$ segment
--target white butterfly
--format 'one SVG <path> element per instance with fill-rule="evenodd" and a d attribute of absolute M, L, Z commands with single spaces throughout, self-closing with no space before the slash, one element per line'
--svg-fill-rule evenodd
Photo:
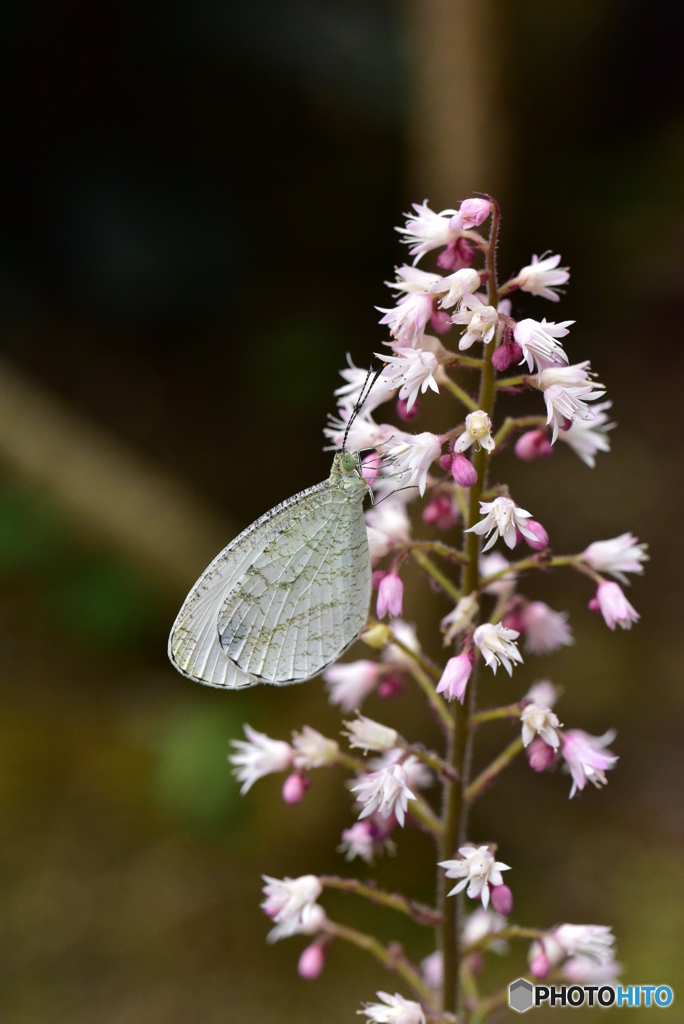
<path fill-rule="evenodd" d="M 371 588 L 371 566 L 362 505 L 369 488 L 362 475 L 359 455 L 343 451 L 335 455 L 329 479 L 298 494 L 272 509 L 232 541 L 212 562 L 189 593 L 170 632 L 168 652 L 173 665 L 186 677 L 211 686 L 236 689 L 262 682 L 278 685 L 302 682 L 314 677 L 336 660 L 357 637 L 367 622 Z"/>

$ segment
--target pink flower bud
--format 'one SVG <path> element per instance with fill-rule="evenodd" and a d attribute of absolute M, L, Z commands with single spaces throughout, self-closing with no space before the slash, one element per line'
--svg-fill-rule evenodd
<path fill-rule="evenodd" d="M 549 539 L 547 532 L 541 524 L 535 520 L 529 519 L 525 524 L 528 530 L 534 534 L 537 539 L 533 542 L 530 538 L 525 538 L 528 545 L 534 550 L 543 550 L 548 547 Z"/>
<path fill-rule="evenodd" d="M 404 422 L 412 422 L 419 416 L 419 404 L 417 398 L 410 410 L 407 407 L 408 399 L 404 399 L 398 398 L 396 404 L 396 411 L 399 418 Z"/>
<path fill-rule="evenodd" d="M 390 572 L 380 581 L 376 612 L 379 619 L 382 619 L 388 611 L 393 618 L 400 617 L 402 613 L 403 593 L 404 588 L 401 579 L 397 574 Z"/>
<path fill-rule="evenodd" d="M 384 677 L 380 683 L 377 690 L 378 696 L 384 699 L 390 699 L 401 695 L 405 689 L 405 685 L 403 680 L 399 675 L 391 674 Z"/>
<path fill-rule="evenodd" d="M 446 471 L 450 471 L 453 457 L 452 453 L 447 453 L 440 456 L 438 462 L 441 468 Z"/>
<path fill-rule="evenodd" d="M 458 518 L 451 501 L 449 497 L 445 495 L 438 495 L 432 499 L 430 503 L 425 507 L 422 514 L 422 518 L 425 523 L 446 530 L 452 529 L 456 525 Z"/>
<path fill-rule="evenodd" d="M 554 759 L 555 753 L 552 747 L 539 737 L 536 737 L 529 745 L 526 750 L 529 766 L 536 772 L 543 772 L 550 766 Z"/>
<path fill-rule="evenodd" d="M 453 458 L 451 468 L 452 474 L 456 483 L 464 487 L 469 487 L 477 483 L 478 477 L 477 472 L 468 458 L 462 454 L 456 454 Z"/>
<path fill-rule="evenodd" d="M 478 951 L 469 955 L 466 959 L 467 966 L 471 974 L 478 974 L 485 968 L 485 961 L 483 956 Z"/>
<path fill-rule="evenodd" d="M 517 457 L 525 461 L 530 461 L 537 458 L 544 458 L 553 455 L 553 448 L 547 436 L 545 431 L 539 430 L 525 432 L 518 440 L 515 445 L 515 453 Z"/>
<path fill-rule="evenodd" d="M 463 705 L 467 684 L 471 674 L 474 658 L 471 650 L 449 659 L 436 689 L 436 693 L 442 693 L 445 699 L 450 701 L 456 699 Z"/>
<path fill-rule="evenodd" d="M 449 222 L 450 229 L 457 230 L 463 229 L 467 230 L 479 226 L 489 217 L 492 207 L 488 200 L 480 198 L 470 198 L 461 202 L 458 212 L 452 216 Z"/>
<path fill-rule="evenodd" d="M 548 958 L 544 952 L 540 952 L 531 959 L 529 966 L 530 972 L 535 978 L 544 979 L 550 970 L 550 964 Z"/>
<path fill-rule="evenodd" d="M 453 272 L 471 265 L 473 261 L 475 252 L 474 247 L 463 237 L 449 243 L 447 247 L 440 253 L 437 259 L 437 264 L 440 268 L 450 270 Z"/>
<path fill-rule="evenodd" d="M 313 943 L 304 950 L 301 955 L 298 962 L 298 972 L 300 976 L 305 979 L 312 980 L 318 977 L 323 970 L 325 962 L 325 952 L 321 945 L 317 943 Z"/>
<path fill-rule="evenodd" d="M 372 589 L 377 590 L 382 580 L 387 574 L 387 570 L 382 569 L 378 569 L 373 571 L 371 580 L 372 584 Z"/>
<path fill-rule="evenodd" d="M 380 472 L 381 460 L 377 453 L 371 453 L 362 460 L 362 476 L 367 483 L 372 484 L 376 479 Z"/>
<path fill-rule="evenodd" d="M 516 341 L 511 341 L 502 345 L 496 349 L 492 356 L 492 363 L 497 371 L 502 372 L 506 370 L 511 364 L 519 362 L 523 355 L 521 346 Z"/>
<path fill-rule="evenodd" d="M 522 635 L 526 629 L 526 623 L 523 614 L 523 610 L 520 606 L 516 608 L 513 608 L 507 612 L 502 621 L 505 628 L 515 630 Z"/>
<path fill-rule="evenodd" d="M 593 596 L 588 603 L 588 609 L 595 613 L 600 613 L 601 609 L 600 610 L 600 606 L 597 596 Z"/>
<path fill-rule="evenodd" d="M 453 325 L 452 319 L 450 314 L 443 310 L 434 310 L 430 318 L 431 325 L 437 334 L 443 334 L 447 333 Z"/>
<path fill-rule="evenodd" d="M 310 780 L 297 773 L 293 773 L 287 777 L 282 788 L 282 795 L 285 802 L 290 805 L 294 805 L 300 802 L 310 785 Z"/>
<path fill-rule="evenodd" d="M 506 884 L 495 886 L 490 886 L 490 892 L 491 904 L 494 910 L 504 916 L 508 916 L 511 912 L 513 908 L 513 895 L 511 890 Z"/>

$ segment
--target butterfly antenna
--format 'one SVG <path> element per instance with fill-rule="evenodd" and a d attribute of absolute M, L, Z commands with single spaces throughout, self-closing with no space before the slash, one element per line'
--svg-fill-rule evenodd
<path fill-rule="evenodd" d="M 358 399 L 346 424 L 341 451 L 345 453 L 348 436 L 352 425 L 381 373 L 384 368 L 384 364 L 374 372 L 372 366 L 368 371 L 359 395 Z"/>

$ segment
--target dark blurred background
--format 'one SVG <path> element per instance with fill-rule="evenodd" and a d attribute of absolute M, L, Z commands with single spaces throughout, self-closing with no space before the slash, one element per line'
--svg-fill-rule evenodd
<path fill-rule="evenodd" d="M 472 839 L 495 839 L 512 872 L 517 922 L 548 925 L 564 920 L 614 924 L 627 982 L 682 984 L 682 661 L 682 350 L 684 199 L 683 8 L 664 0 L 208 0 L 98 4 L 34 2 L 2 6 L 3 143 L 0 250 L 0 741 L 2 1019 L 10 1024 L 129 1024 L 343 1022 L 378 988 L 400 987 L 354 950 L 334 948 L 323 977 L 312 984 L 295 975 L 302 938 L 266 948 L 267 923 L 258 909 L 260 871 L 275 875 L 346 871 L 335 845 L 353 817 L 337 776 L 320 772 L 301 806 L 286 808 L 271 777 L 241 800 L 224 759 L 243 722 L 283 738 L 306 722 L 334 736 L 340 724 L 319 681 L 292 689 L 226 694 L 194 686 L 171 670 L 164 653 L 168 629 L 186 591 L 214 552 L 263 510 L 328 474 L 321 431 L 347 350 L 363 365 L 384 339 L 373 306 L 388 304 L 383 281 L 405 254 L 393 229 L 412 200 L 450 207 L 476 190 L 496 192 L 504 209 L 500 264 L 505 276 L 548 247 L 572 267 L 571 288 L 556 317 L 578 319 L 568 342 L 573 360 L 590 357 L 614 402 L 613 452 L 589 471 L 564 445 L 549 462 L 522 465 L 507 451 L 496 472 L 547 527 L 557 551 L 632 530 L 652 546 L 647 575 L 628 594 L 644 618 L 632 632 L 613 635 L 587 611 L 583 580 L 559 576 L 526 582 L 522 589 L 570 612 L 577 645 L 487 685 L 484 700 L 514 700 L 536 679 L 550 677 L 565 689 L 560 720 L 598 734 L 614 724 L 620 761 L 607 789 L 567 802 L 568 780 L 517 765 L 473 815 Z M 401 834 L 398 857 L 361 873 L 431 900 L 432 851 L 422 834 Z M 402 940 L 415 958 L 429 953 L 429 938 L 353 900 L 325 897 L 331 915 Z M 419 738 L 433 728 L 412 692 L 392 705 L 371 697 L 364 709 Z M 406 616 L 420 622 L 425 646 L 440 655 L 433 619 L 449 607 L 436 595 L 424 623 L 426 586 L 417 580 Z M 494 970 L 502 984 L 523 969 L 523 949 Z M 486 740 L 483 760 L 511 737 L 504 725 Z M 534 316 L 557 314 L 534 298 L 516 306 Z M 427 413 L 445 429 L 444 402 Z"/>

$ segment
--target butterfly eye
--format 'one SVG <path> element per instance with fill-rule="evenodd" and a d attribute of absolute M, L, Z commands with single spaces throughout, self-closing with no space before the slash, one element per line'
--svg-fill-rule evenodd
<path fill-rule="evenodd" d="M 357 466 L 357 458 L 355 454 L 345 453 L 341 457 L 340 462 L 342 470 L 347 473 L 353 471 Z"/>

